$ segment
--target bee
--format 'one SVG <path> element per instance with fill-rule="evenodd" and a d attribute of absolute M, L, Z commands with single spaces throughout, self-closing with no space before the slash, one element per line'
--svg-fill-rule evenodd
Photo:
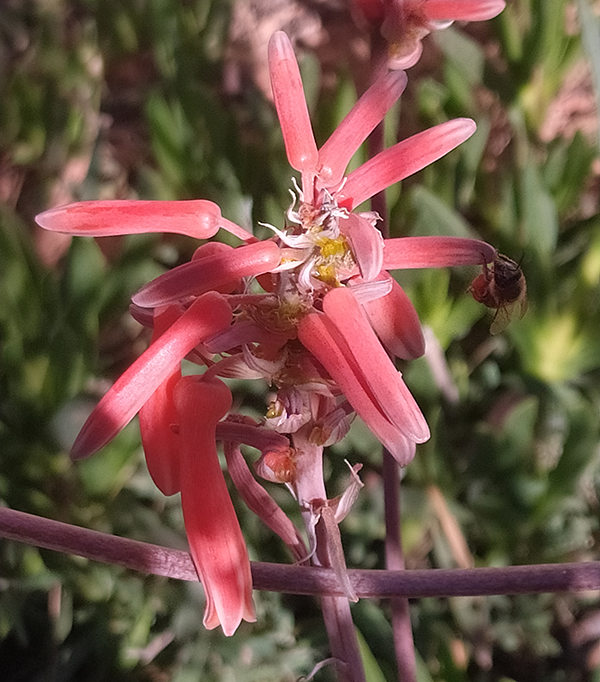
<path fill-rule="evenodd" d="M 482 273 L 474 279 L 468 290 L 476 301 L 496 310 L 490 328 L 490 333 L 494 335 L 504 331 L 516 313 L 521 320 L 527 310 L 526 281 L 519 264 L 499 253 L 493 263 L 484 265 Z"/>

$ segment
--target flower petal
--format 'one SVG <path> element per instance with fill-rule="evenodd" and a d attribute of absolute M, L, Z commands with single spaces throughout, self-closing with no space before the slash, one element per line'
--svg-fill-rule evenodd
<path fill-rule="evenodd" d="M 370 281 L 376 278 L 382 270 L 384 242 L 381 232 L 374 225 L 378 217 L 376 213 L 372 214 L 376 218 L 370 219 L 361 214 L 349 213 L 347 218 L 339 218 L 339 229 L 348 240 L 362 277 L 366 281 Z"/>
<path fill-rule="evenodd" d="M 384 242 L 383 265 L 384 270 L 444 267 L 471 265 L 482 265 L 493 262 L 497 256 L 496 249 L 483 241 L 459 237 L 448 237 L 426 236 L 424 237 L 407 237 L 388 239 Z"/>
<path fill-rule="evenodd" d="M 214 236 L 221 226 L 232 232 L 245 241 L 255 240 L 253 236 L 242 228 L 222 219 L 220 208 L 215 203 L 206 200 L 170 201 L 105 200 L 107 201 L 84 201 L 54 208 L 37 215 L 36 222 L 45 229 L 85 236 L 104 236 L 160 232 L 186 235 L 199 239 L 206 239 Z"/>
<path fill-rule="evenodd" d="M 305 98 L 300 73 L 290 40 L 286 34 L 280 31 L 274 34 L 269 43 L 269 66 L 273 95 L 282 131 L 288 159 L 291 166 L 298 171 L 309 171 L 316 168 L 319 158 Z"/>
<path fill-rule="evenodd" d="M 148 470 L 154 483 L 164 495 L 168 496 L 176 494 L 181 490 L 179 478 L 180 468 L 180 443 L 179 434 L 173 430 L 178 424 L 177 414 L 173 401 L 173 391 L 181 377 L 181 372 L 178 367 L 155 391 L 141 408 L 138 415 L 143 449 Z"/>
<path fill-rule="evenodd" d="M 249 417 L 244 417 L 244 422 L 234 421 L 230 419 L 221 422 L 217 425 L 216 434 L 217 441 L 227 441 L 244 444 L 259 450 L 263 453 L 274 451 L 285 451 L 289 446 L 289 441 L 287 437 L 273 431 L 260 426 Z"/>
<path fill-rule="evenodd" d="M 418 316 L 410 300 L 400 285 L 388 273 L 382 273 L 379 278 L 390 282 L 391 290 L 387 295 L 361 303 L 367 315 L 370 323 L 384 346 L 389 353 L 404 360 L 416 359 L 425 353 L 425 340 Z"/>
<path fill-rule="evenodd" d="M 120 430 L 126 426 L 154 392 L 173 372 L 182 359 L 196 346 L 204 340 L 230 324 L 232 313 L 224 298 L 216 293 L 208 293 L 195 301 L 168 330 L 147 349 L 125 372 L 102 398 L 84 425 L 77 437 L 71 451 L 72 458 L 77 459 L 87 457 L 106 445 Z"/>
<path fill-rule="evenodd" d="M 264 524 L 280 537 L 290 550 L 296 561 L 301 561 L 307 557 L 308 551 L 300 534 L 294 525 L 272 497 L 254 477 L 241 453 L 239 445 L 234 443 L 224 443 L 224 451 L 229 473 L 237 489 L 248 508 L 262 520 Z"/>
<path fill-rule="evenodd" d="M 422 169 L 445 155 L 467 139 L 475 132 L 476 126 L 472 119 L 460 118 L 443 123 L 413 136 L 389 148 L 375 156 L 350 174 L 345 184 L 336 195 L 338 203 L 350 200 L 354 207 L 391 185 Z"/>
<path fill-rule="evenodd" d="M 319 179 L 324 187 L 333 187 L 338 185 L 343 178 L 344 172 L 354 154 L 400 96 L 406 86 L 407 78 L 405 73 L 399 71 L 388 73 L 378 79 L 361 97 L 325 143 L 319 151 Z"/>
<path fill-rule="evenodd" d="M 144 307 L 153 307 L 171 304 L 191 296 L 197 296 L 207 291 L 222 287 L 243 277 L 254 276 L 268 272 L 277 266 L 281 260 L 280 251 L 277 245 L 271 241 L 263 241 L 212 254 L 208 257 L 197 259 L 177 267 L 160 276 L 145 286 L 132 297 L 132 301 L 137 305 Z"/>
<path fill-rule="evenodd" d="M 340 346 L 335 329 L 326 316 L 318 313 L 311 313 L 303 318 L 298 329 L 299 340 L 323 365 L 345 395 L 353 408 L 373 433 L 395 458 L 401 466 L 407 465 L 414 455 L 414 445 L 404 434 L 399 426 L 393 423 L 381 412 L 376 401 L 361 376 L 356 373 L 356 369 Z"/>
<path fill-rule="evenodd" d="M 140 409 L 138 416 L 143 447 L 148 470 L 156 486 L 167 496 L 180 492 L 180 435 L 173 430 L 178 423 L 178 417 L 173 398 L 173 391 L 182 375 L 178 366 L 173 373 L 161 384 Z M 168 330 L 183 313 L 176 308 L 171 307 L 156 315 L 154 319 L 154 329 L 152 343 Z"/>
<path fill-rule="evenodd" d="M 504 0 L 427 0 L 423 5 L 423 10 L 428 19 L 434 21 L 446 20 L 469 21 L 480 21 L 490 19 L 498 15 L 504 9 L 505 5 Z"/>
<path fill-rule="evenodd" d="M 350 289 L 341 287 L 327 293 L 323 300 L 323 309 L 325 314 L 333 323 L 346 344 L 356 364 L 357 370 L 361 372 L 380 409 L 392 423 L 397 424 L 408 437 L 416 442 L 423 442 L 429 438 L 429 430 L 426 422 L 412 395 L 377 338 L 363 310 L 354 297 Z"/>
<path fill-rule="evenodd" d="M 293 337 L 292 331 L 285 334 L 278 334 L 253 320 L 249 319 L 241 319 L 230 327 L 225 329 L 206 341 L 206 349 L 211 353 L 222 353 L 245 344 L 258 343 L 266 346 L 270 348 L 279 349 L 284 345 L 286 341 Z"/>
<path fill-rule="evenodd" d="M 231 393 L 224 383 L 217 379 L 205 380 L 192 376 L 185 376 L 174 390 L 174 399 L 179 414 L 182 451 L 182 465 L 181 474 L 183 515 L 192 557 L 205 591 L 207 602 L 204 618 L 204 626 L 210 629 L 221 625 L 226 636 L 234 634 L 242 619 L 252 622 L 256 620 L 252 600 L 252 581 L 248 554 L 220 465 L 216 447 L 215 432 L 217 423 L 231 407 Z"/>

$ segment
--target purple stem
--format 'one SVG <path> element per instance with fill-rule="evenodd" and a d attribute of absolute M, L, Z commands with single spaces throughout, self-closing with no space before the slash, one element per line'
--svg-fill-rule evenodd
<path fill-rule="evenodd" d="M 330 644 L 331 654 L 336 663 L 337 679 L 344 682 L 366 682 L 364 669 L 348 599 L 344 596 L 322 596 L 320 600 L 323 616 Z"/>
<path fill-rule="evenodd" d="M 400 517 L 400 482 L 399 469 L 397 463 L 390 453 L 384 449 L 383 456 L 383 479 L 386 534 L 385 545 L 386 569 L 402 572 L 406 571 L 402 547 Z M 394 642 L 399 678 L 403 682 L 417 682 L 416 663 L 408 599 L 404 597 L 395 597 L 390 600 L 392 612 L 392 625 Z"/>
<path fill-rule="evenodd" d="M 293 442 L 297 452 L 296 465 L 295 491 L 299 502 L 303 508 L 302 513 L 309 536 L 311 526 L 317 512 L 317 506 L 322 508 L 315 529 L 316 552 L 310 561 L 317 568 L 334 566 L 346 576 L 346 569 L 341 545 L 335 543 L 340 537 L 331 537 L 331 524 L 338 530 L 334 519 L 332 509 L 327 509 L 326 494 L 323 473 L 323 448 L 310 441 L 310 434 L 313 427 L 310 423 L 303 426 L 293 434 Z M 336 679 L 340 682 L 366 682 L 356 631 L 353 622 L 347 595 L 331 596 L 330 591 L 321 591 L 321 607 L 330 645 L 331 655 L 336 662 Z M 338 581 L 338 586 L 342 587 L 340 577 L 336 576 Z"/>
<path fill-rule="evenodd" d="M 350 580 L 358 596 L 364 598 L 405 597 L 409 598 L 528 594 L 551 592 L 574 592 L 600 589 L 600 561 L 578 563 L 544 564 L 498 568 L 409 570 L 399 571 L 375 570 L 349 570 Z M 116 565 L 143 572 L 183 580 L 196 581 L 197 577 L 189 553 L 86 529 L 5 508 L 0 508 L 0 536 L 20 542 Z M 294 594 L 342 596 L 337 576 L 331 569 L 323 568 L 252 562 L 254 589 Z"/>
<path fill-rule="evenodd" d="M 383 471 L 384 499 L 386 534 L 385 543 L 386 565 L 388 569 L 402 573 L 405 569 L 401 540 L 400 478 L 397 464 L 389 452 L 383 448 Z M 417 682 L 416 662 L 408 599 L 403 597 L 390 598 L 391 616 L 395 652 L 400 682 Z M 387 45 L 375 34 L 371 41 L 372 50 L 371 59 L 373 80 L 382 72 L 387 70 Z M 379 227 L 385 239 L 390 236 L 388 211 L 385 190 L 371 197 L 371 209 L 377 212 L 382 218 Z M 372 132 L 368 140 L 369 157 L 371 158 L 384 149 L 384 122 L 382 121 Z"/>

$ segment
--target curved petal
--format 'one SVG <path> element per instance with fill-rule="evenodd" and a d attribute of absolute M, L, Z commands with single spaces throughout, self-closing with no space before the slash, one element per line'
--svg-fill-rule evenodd
<path fill-rule="evenodd" d="M 243 422 L 226 420 L 219 423 L 216 430 L 216 438 L 220 441 L 229 441 L 235 443 L 240 443 L 248 445 L 259 450 L 263 453 L 273 451 L 284 451 L 289 448 L 289 441 L 287 437 L 276 432 L 259 425 L 248 417 L 244 417 L 250 422 L 245 421 Z"/>
<path fill-rule="evenodd" d="M 234 348 L 247 344 L 254 343 L 258 343 L 266 347 L 278 349 L 282 347 L 289 339 L 293 337 L 293 333 L 283 334 L 279 334 L 274 332 L 253 320 L 249 319 L 241 319 L 230 327 L 225 329 L 206 341 L 205 347 L 209 353 L 222 353 L 230 351 Z"/>
<path fill-rule="evenodd" d="M 229 253 L 235 248 L 227 244 L 220 242 L 211 241 L 203 244 L 196 249 L 193 254 L 191 260 L 193 261 L 226 253 Z"/>
<path fill-rule="evenodd" d="M 180 492 L 180 443 L 179 434 L 173 429 L 178 423 L 177 411 L 173 399 L 173 391 L 181 376 L 179 365 L 172 374 L 161 384 L 140 409 L 138 417 L 143 448 L 148 469 L 153 481 L 163 494 L 168 496 Z M 183 313 L 173 306 L 156 315 L 154 321 L 153 343 L 168 330 Z"/>
<path fill-rule="evenodd" d="M 216 425 L 231 407 L 231 393 L 224 383 L 217 379 L 205 380 L 192 376 L 185 376 L 174 390 L 174 400 L 179 414 L 182 464 L 181 473 L 183 515 L 192 557 L 205 591 L 207 602 L 204 618 L 204 626 L 211 629 L 221 625 L 226 636 L 232 635 L 243 619 L 251 622 L 256 620 L 252 600 L 252 581 L 248 554 L 220 465 L 215 440 Z"/>
<path fill-rule="evenodd" d="M 423 50 L 422 39 L 430 31 L 426 31 L 416 32 L 405 37 L 401 40 L 395 42 L 391 40 L 388 50 L 388 68 L 395 70 L 400 69 L 408 69 L 415 65 L 421 57 Z"/>
<path fill-rule="evenodd" d="M 420 170 L 445 155 L 467 139 L 475 132 L 476 126 L 472 119 L 460 118 L 440 124 L 413 136 L 380 153 L 354 171 L 347 177 L 347 181 L 335 196 L 339 205 L 344 201 L 350 201 L 353 207 L 357 206 L 367 199 L 393 184 Z"/>
<path fill-rule="evenodd" d="M 285 33 L 278 31 L 272 37 L 269 43 L 269 68 L 273 95 L 282 131 L 288 159 L 291 166 L 298 171 L 309 171 L 316 168 L 319 158 L 305 98 L 300 73 L 290 40 Z"/>
<path fill-rule="evenodd" d="M 154 392 L 173 372 L 182 359 L 196 346 L 207 338 L 230 324 L 232 315 L 231 309 L 223 297 L 215 293 L 209 293 L 197 299 L 165 333 L 158 339 L 131 365 L 102 398 L 80 431 L 71 450 L 71 456 L 75 459 L 87 457 L 106 445 L 120 430 L 126 426 Z"/>
<path fill-rule="evenodd" d="M 339 229 L 349 241 L 352 251 L 362 277 L 366 281 L 370 281 L 376 278 L 382 270 L 384 242 L 381 232 L 373 225 L 378 217 L 376 213 L 372 214 L 376 217 L 371 219 L 359 214 L 349 213 L 347 218 L 339 218 Z"/>
<path fill-rule="evenodd" d="M 355 411 L 363 420 L 371 431 L 395 458 L 401 466 L 407 465 L 414 454 L 414 447 L 398 425 L 391 423 L 380 410 L 372 394 L 348 358 L 348 353 L 344 351 L 333 326 L 326 316 L 318 313 L 312 313 L 303 318 L 298 329 L 299 340 L 323 365 L 345 395 Z"/>
<path fill-rule="evenodd" d="M 404 72 L 397 71 L 388 73 L 378 79 L 362 96 L 356 103 L 319 151 L 319 179 L 324 187 L 335 187 L 342 181 L 345 170 L 353 155 L 401 95 L 406 86 L 407 78 Z"/>
<path fill-rule="evenodd" d="M 425 340 L 418 316 L 410 300 L 400 285 L 388 273 L 382 273 L 379 278 L 391 282 L 391 291 L 387 294 L 378 298 L 370 300 L 362 304 L 371 325 L 384 346 L 390 354 L 405 360 L 415 359 L 423 355 L 425 351 Z"/>
<path fill-rule="evenodd" d="M 308 551 L 300 534 L 292 522 L 271 496 L 253 476 L 243 456 L 237 443 L 226 442 L 223 447 L 230 475 L 237 489 L 248 508 L 262 520 L 264 524 L 280 537 L 290 550 L 296 561 L 301 561 L 308 556 Z"/>
<path fill-rule="evenodd" d="M 219 256 L 223 258 L 227 258 L 226 254 L 230 254 L 234 251 L 234 247 L 220 242 L 209 241 L 205 243 L 196 249 L 190 261 L 198 261 L 207 258 L 212 258 Z M 239 289 L 241 285 L 241 279 L 231 280 L 221 286 L 212 288 L 219 293 L 230 294 Z M 211 261 L 204 261 L 206 263 Z"/>
<path fill-rule="evenodd" d="M 207 291 L 222 287 L 243 277 L 254 276 L 268 272 L 278 266 L 281 259 L 279 247 L 273 241 L 264 241 L 238 247 L 232 250 L 214 254 L 206 258 L 200 258 L 177 267 L 160 276 L 145 286 L 132 297 L 134 304 L 144 307 L 153 307 L 171 304 L 191 296 L 197 296 Z"/>
<path fill-rule="evenodd" d="M 505 5 L 504 0 L 427 0 L 423 5 L 423 11 L 429 20 L 436 21 L 450 20 L 463 21 L 479 21 L 491 19 L 499 14 L 504 9 Z"/>
<path fill-rule="evenodd" d="M 383 265 L 383 270 L 447 267 L 470 265 L 482 265 L 493 262 L 497 256 L 497 249 L 482 241 L 469 238 L 426 236 L 424 237 L 406 237 L 386 239 L 384 244 Z"/>
<path fill-rule="evenodd" d="M 139 420 L 142 443 L 148 470 L 154 483 L 164 495 L 169 496 L 180 492 L 181 486 L 179 478 L 180 468 L 180 443 L 179 434 L 174 429 L 178 424 L 177 414 L 173 401 L 173 391 L 181 377 L 181 372 L 178 368 L 161 384 L 140 409 L 138 416 Z"/>
<path fill-rule="evenodd" d="M 350 289 L 342 287 L 328 291 L 323 300 L 323 309 L 326 316 L 333 324 L 346 345 L 345 351 L 349 352 L 356 368 L 355 372 L 360 373 L 375 399 L 380 410 L 390 421 L 398 426 L 408 438 L 417 442 L 423 442 L 429 438 L 429 430 L 426 422 L 412 395 L 377 338 L 363 310 L 354 297 Z M 351 397 L 347 396 L 351 403 Z"/>

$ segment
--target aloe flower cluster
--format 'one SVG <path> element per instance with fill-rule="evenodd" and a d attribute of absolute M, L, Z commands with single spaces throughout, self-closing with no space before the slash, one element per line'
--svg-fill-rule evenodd
<path fill-rule="evenodd" d="M 345 568 L 337 524 L 347 514 L 360 489 L 359 464 L 350 469 L 350 485 L 341 497 L 328 500 L 323 475 L 323 449 L 343 438 L 356 414 L 361 418 L 402 467 L 414 457 L 416 444 L 429 439 L 428 425 L 393 361 L 422 356 L 425 344 L 417 314 L 406 294 L 388 271 L 398 269 L 489 264 L 496 258 L 496 249 L 481 241 L 446 237 L 414 237 L 383 239 L 377 227 L 380 216 L 360 207 L 367 199 L 443 156 L 473 134 L 476 124 L 465 118 L 440 124 L 386 149 L 346 176 L 350 159 L 401 94 L 407 81 L 403 71 L 388 71 L 375 80 L 320 150 L 315 143 L 296 59 L 289 38 L 280 31 L 270 40 L 268 56 L 273 95 L 290 164 L 300 175 L 301 183 L 293 183 L 293 200 L 280 226 L 269 226 L 273 236 L 262 241 L 222 216 L 219 207 L 210 201 L 91 201 L 50 209 L 36 218 L 41 227 L 75 235 L 100 236 L 149 232 L 172 232 L 207 241 L 223 228 L 241 240 L 236 248 L 214 241 L 201 244 L 190 261 L 165 273 L 133 295 L 132 316 L 153 331 L 151 344 L 100 400 L 73 445 L 72 457 L 85 458 L 100 449 L 137 414 L 147 463 L 154 482 L 166 496 L 180 492 L 191 554 L 208 598 L 204 621 L 207 629 L 221 625 L 225 634 L 232 635 L 242 620 L 255 620 L 248 554 L 219 462 L 217 444 L 224 446 L 228 472 L 242 498 L 285 542 L 296 560 L 333 567 L 348 599 L 355 599 Z M 232 395 L 223 378 L 257 379 L 271 386 L 271 400 L 259 421 L 231 413 Z M 253 466 L 258 477 L 286 485 L 299 504 L 305 523 L 305 535 L 299 532 L 252 473 L 240 450 L 245 443 L 262 453 Z M 417 4 L 424 12 L 436 7 L 491 3 L 425 1 Z M 182 376 L 181 363 L 186 358 L 199 366 L 198 374 Z"/>
<path fill-rule="evenodd" d="M 422 39 L 432 31 L 448 27 L 454 21 L 480 21 L 490 19 L 498 15 L 505 6 L 504 0 L 352 0 L 358 14 L 372 27 L 378 30 L 383 38 L 387 41 L 388 67 L 392 69 L 408 69 L 416 64 L 422 53 Z"/>

